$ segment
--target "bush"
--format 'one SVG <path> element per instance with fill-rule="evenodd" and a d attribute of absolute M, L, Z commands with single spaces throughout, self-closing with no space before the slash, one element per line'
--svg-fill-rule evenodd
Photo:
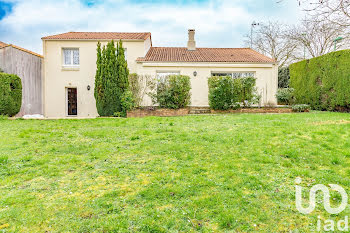
<path fill-rule="evenodd" d="M 135 73 L 133 73 L 129 75 L 129 88 L 132 93 L 133 98 L 135 107 L 137 108 L 141 107 L 141 105 L 148 91 L 154 87 L 154 79 L 152 76 L 148 75 L 139 75 Z"/>
<path fill-rule="evenodd" d="M 306 60 L 290 65 L 290 73 L 291 79 L 290 86 L 295 89 L 294 94 L 296 103 L 309 104 L 312 109 L 321 110 L 325 110 L 350 109 L 350 50 L 343 50 L 341 51 L 333 52 L 319 57 L 308 60 Z"/>
<path fill-rule="evenodd" d="M 239 100 L 238 99 L 234 99 L 234 96 L 238 97 L 234 93 L 235 88 L 234 87 L 234 83 L 232 77 L 227 76 L 225 77 L 221 77 L 213 76 L 215 77 L 211 77 L 208 79 L 209 93 L 209 104 L 212 109 L 217 110 L 226 110 L 232 107 L 235 102 Z"/>
<path fill-rule="evenodd" d="M 241 103 L 245 107 L 255 103 L 259 103 L 261 96 L 257 94 L 257 91 L 255 87 L 256 79 L 252 77 L 240 78 L 233 79 L 231 76 L 221 77 L 215 76 L 208 79 L 209 93 L 209 104 L 212 109 L 217 110 L 225 110 L 233 108 L 239 108 Z"/>
<path fill-rule="evenodd" d="M 292 88 L 279 88 L 277 92 L 276 96 L 278 103 L 278 104 L 282 104 L 289 105 L 293 103 L 293 95 L 294 89 Z"/>
<path fill-rule="evenodd" d="M 280 67 L 278 70 L 278 88 L 287 88 L 289 87 L 290 79 L 290 74 L 289 67 Z"/>
<path fill-rule="evenodd" d="M 310 106 L 305 104 L 299 104 L 297 105 L 293 105 L 292 107 L 292 111 L 295 112 L 308 112 L 310 108 Z"/>
<path fill-rule="evenodd" d="M 191 89 L 190 78 L 189 76 L 177 75 L 171 75 L 164 78 L 160 78 L 157 80 L 156 89 L 155 93 L 151 94 L 152 100 L 154 104 L 159 104 L 160 107 L 163 108 L 177 109 L 187 107 L 190 103 L 191 96 L 190 89 Z"/>
<path fill-rule="evenodd" d="M 21 80 L 17 75 L 2 73 L 0 73 L 0 115 L 4 115 L 13 116 L 17 114 L 20 110 L 22 101 L 22 85 Z"/>

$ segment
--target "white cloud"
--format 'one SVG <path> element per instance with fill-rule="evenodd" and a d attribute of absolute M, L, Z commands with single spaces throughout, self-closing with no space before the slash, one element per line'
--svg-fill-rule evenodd
<path fill-rule="evenodd" d="M 0 21 L 0 40 L 9 43 L 13 43 L 40 53 L 42 50 L 40 37 L 70 31 L 123 31 L 127 32 L 134 31 L 152 31 L 153 46 L 185 46 L 187 38 L 187 28 L 196 28 L 196 33 L 197 46 L 208 47 L 242 47 L 243 35 L 249 31 L 250 24 L 253 20 L 266 19 L 264 12 L 249 9 L 246 4 L 253 4 L 254 0 L 240 1 L 232 0 L 210 1 L 206 3 L 174 4 L 129 3 L 127 0 L 105 1 L 89 7 L 77 0 L 64 0 L 58 1 L 48 0 L 44 1 L 38 0 L 17 0 L 12 12 Z M 277 12 L 277 18 L 286 18 L 282 12 Z M 276 6 L 287 11 L 290 6 Z M 266 12 L 271 20 L 275 15 Z M 271 4 L 276 4 L 274 0 L 266 0 Z M 257 0 L 255 2 L 262 3 Z"/>

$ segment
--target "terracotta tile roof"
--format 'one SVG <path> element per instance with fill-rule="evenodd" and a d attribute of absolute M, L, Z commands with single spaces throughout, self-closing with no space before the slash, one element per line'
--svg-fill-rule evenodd
<path fill-rule="evenodd" d="M 12 47 L 17 49 L 28 53 L 39 57 L 43 58 L 43 56 L 34 52 L 23 48 L 12 44 L 6 44 L 2 42 L 0 42 L 0 49 L 3 48 L 8 47 Z"/>
<path fill-rule="evenodd" d="M 249 48 L 197 48 L 193 52 L 184 47 L 151 47 L 147 53 L 145 57 L 141 57 L 137 59 L 137 61 L 162 62 L 236 62 L 259 63 L 273 63 L 276 61 Z"/>
<path fill-rule="evenodd" d="M 44 40 L 105 40 L 119 39 L 130 40 L 145 40 L 151 36 L 150 32 L 135 33 L 115 32 L 69 32 L 65 33 L 54 35 L 43 37 L 41 38 Z"/>
<path fill-rule="evenodd" d="M 7 44 L 3 42 L 0 41 L 0 48 L 2 48 L 6 46 L 7 46 Z"/>

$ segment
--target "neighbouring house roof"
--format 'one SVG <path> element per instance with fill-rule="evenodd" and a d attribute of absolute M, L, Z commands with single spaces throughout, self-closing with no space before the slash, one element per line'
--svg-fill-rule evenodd
<path fill-rule="evenodd" d="M 7 44 L 3 42 L 0 41 L 0 48 L 2 48 L 6 46 L 7 46 Z"/>
<path fill-rule="evenodd" d="M 26 52 L 35 56 L 37 56 L 43 58 L 43 56 L 39 54 L 29 50 L 23 48 L 12 44 L 6 44 L 2 42 L 0 42 L 0 49 L 7 47 L 12 47 L 16 49 L 20 50 L 24 52 Z"/>
<path fill-rule="evenodd" d="M 137 61 L 146 62 L 223 62 L 230 63 L 228 62 L 253 63 L 275 63 L 275 60 L 257 52 L 249 48 L 196 48 L 196 50 L 189 50 L 185 47 L 151 47 L 145 56 L 137 59 Z"/>
<path fill-rule="evenodd" d="M 54 35 L 43 37 L 41 38 L 44 40 L 110 40 L 114 39 L 123 40 L 145 40 L 150 37 L 151 37 L 151 33 L 149 32 L 134 33 L 118 32 L 69 32 L 65 33 Z"/>

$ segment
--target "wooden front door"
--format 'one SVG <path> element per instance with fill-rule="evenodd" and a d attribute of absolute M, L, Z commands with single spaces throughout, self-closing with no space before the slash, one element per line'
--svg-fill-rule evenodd
<path fill-rule="evenodd" d="M 77 88 L 67 88 L 67 92 L 68 108 L 68 115 L 77 115 Z"/>

